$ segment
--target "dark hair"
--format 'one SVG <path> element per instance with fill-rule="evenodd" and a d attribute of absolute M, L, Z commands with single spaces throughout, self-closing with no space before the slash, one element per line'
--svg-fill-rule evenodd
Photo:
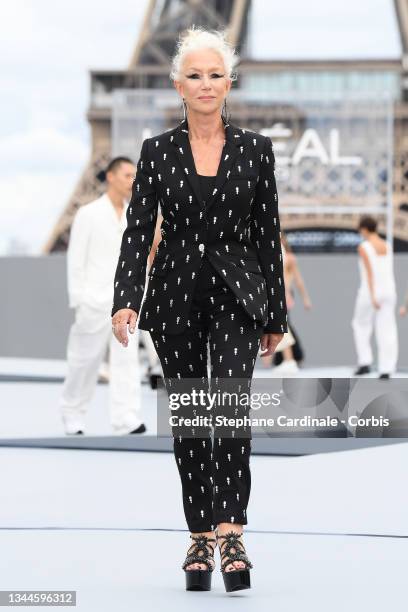
<path fill-rule="evenodd" d="M 359 222 L 358 229 L 358 230 L 362 229 L 366 229 L 370 232 L 375 232 L 377 227 L 377 221 L 372 217 L 368 215 L 366 215 L 361 217 Z"/>
<path fill-rule="evenodd" d="M 106 176 L 108 172 L 112 172 L 116 171 L 119 166 L 123 163 L 129 163 L 133 165 L 134 165 L 134 163 L 129 157 L 123 156 L 117 156 L 110 161 L 105 170 L 105 176 Z"/>

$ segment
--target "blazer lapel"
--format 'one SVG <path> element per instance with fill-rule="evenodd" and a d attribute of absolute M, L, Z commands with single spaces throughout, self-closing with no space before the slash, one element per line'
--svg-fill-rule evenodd
<path fill-rule="evenodd" d="M 225 141 L 217 173 L 213 192 L 205 206 L 200 188 L 200 183 L 196 169 L 188 134 L 188 126 L 187 119 L 184 119 L 174 131 L 170 138 L 176 147 L 176 153 L 184 174 L 200 204 L 200 206 L 208 211 L 210 207 L 216 200 L 229 176 L 232 167 L 238 154 L 242 151 L 242 145 L 243 143 L 240 130 L 235 125 L 228 123 L 224 125 L 225 129 Z"/>
<path fill-rule="evenodd" d="M 208 200 L 206 204 L 206 210 L 208 211 L 220 195 L 225 183 L 228 179 L 232 168 L 238 155 L 243 151 L 242 146 L 242 138 L 239 130 L 233 124 L 225 124 L 225 130 L 226 138 L 219 165 L 212 196 Z"/>
<path fill-rule="evenodd" d="M 177 157 L 183 172 L 201 206 L 204 206 L 202 201 L 203 199 L 201 194 L 200 183 L 196 170 L 193 156 L 188 136 L 187 122 L 184 119 L 175 129 L 170 138 L 175 146 Z"/>

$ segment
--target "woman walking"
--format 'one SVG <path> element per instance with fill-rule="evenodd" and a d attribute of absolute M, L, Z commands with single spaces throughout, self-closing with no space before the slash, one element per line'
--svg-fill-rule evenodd
<path fill-rule="evenodd" d="M 298 372 L 299 366 L 304 359 L 304 351 L 299 337 L 291 321 L 290 312 L 294 305 L 294 295 L 293 286 L 295 285 L 302 299 L 305 309 L 310 310 L 312 305 L 304 280 L 300 271 L 297 259 L 284 233 L 282 231 L 282 251 L 284 270 L 284 276 L 286 292 L 286 300 L 288 311 L 288 327 L 294 339 L 294 344 L 282 350 L 277 349 L 273 357 L 274 369 L 274 375 L 284 376 Z"/>
<path fill-rule="evenodd" d="M 143 142 L 116 274 L 112 326 L 117 339 L 127 346 L 127 325 L 133 334 L 137 320 L 140 328 L 149 330 L 161 362 L 167 391 L 176 381 L 201 380 L 205 386 L 208 381 L 207 360 L 207 342 L 211 366 L 211 385 L 240 381 L 248 391 L 259 347 L 271 355 L 287 329 L 287 319 L 273 150 L 270 138 L 236 126 L 227 119 L 226 99 L 232 83 L 237 56 L 222 32 L 192 28 L 180 37 L 172 63 L 171 77 L 183 103 L 185 117 L 178 127 Z M 215 564 L 213 554 L 217 542 L 221 553 L 221 569 L 227 591 L 250 588 L 249 570 L 252 566 L 243 543 L 243 527 L 248 521 L 247 510 L 251 484 L 250 466 L 251 430 L 244 426 L 242 431 L 231 430 L 228 437 L 217 436 L 215 429 L 213 445 L 208 431 L 202 436 L 174 435 L 174 454 L 181 481 L 184 512 L 192 541 L 183 565 L 188 590 L 209 590 Z M 163 217 L 162 235 L 149 276 L 148 286 L 144 297 L 144 275 L 146 258 L 151 246 L 159 201 Z M 247 412 L 238 406 L 234 410 L 239 417 Z"/>
<path fill-rule="evenodd" d="M 379 378 L 389 378 L 396 368 L 398 351 L 398 339 L 395 313 L 396 301 L 396 288 L 394 276 L 392 247 L 377 234 L 377 221 L 370 216 L 365 216 L 360 219 L 358 230 L 363 239 L 358 248 L 359 257 L 360 285 L 358 292 L 352 321 L 352 325 L 358 361 L 358 366 L 353 375 L 369 374 L 373 359 L 370 341 L 374 326 L 378 351 L 378 362 Z"/>

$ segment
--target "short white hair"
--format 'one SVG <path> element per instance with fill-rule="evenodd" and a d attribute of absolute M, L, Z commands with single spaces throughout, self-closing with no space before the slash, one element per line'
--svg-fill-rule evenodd
<path fill-rule="evenodd" d="M 194 25 L 185 31 L 180 35 L 176 45 L 176 50 L 171 63 L 171 71 L 169 76 L 173 80 L 179 80 L 181 75 L 181 67 L 185 57 L 190 52 L 202 49 L 210 49 L 219 53 L 223 61 L 228 78 L 235 81 L 238 76 L 234 70 L 239 60 L 239 57 L 234 48 L 227 40 L 227 32 L 218 30 L 208 30 Z"/>

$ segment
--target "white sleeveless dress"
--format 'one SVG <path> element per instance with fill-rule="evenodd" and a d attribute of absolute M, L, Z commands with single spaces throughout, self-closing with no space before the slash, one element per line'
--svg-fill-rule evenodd
<path fill-rule="evenodd" d="M 387 242 L 387 252 L 383 255 L 379 255 L 370 241 L 364 240 L 361 244 L 365 251 L 369 259 L 372 271 L 374 287 L 374 294 L 379 302 L 396 296 L 396 287 L 394 275 L 393 258 L 392 249 Z M 369 297 L 369 288 L 366 268 L 360 256 L 358 262 L 360 274 L 360 285 L 359 292 Z"/>
<path fill-rule="evenodd" d="M 378 367 L 379 373 L 393 373 L 396 369 L 398 353 L 398 339 L 395 313 L 396 299 L 396 286 L 394 277 L 392 248 L 388 243 L 386 255 L 378 255 L 374 247 L 367 239 L 361 243 L 368 256 L 373 276 L 374 295 L 380 307 L 376 310 L 371 301 L 366 268 L 360 256 L 358 262 L 360 274 L 360 284 L 357 295 L 352 323 L 355 344 L 359 366 L 371 365 L 373 361 L 373 355 L 371 345 L 371 337 L 374 328 L 378 357 Z"/>

